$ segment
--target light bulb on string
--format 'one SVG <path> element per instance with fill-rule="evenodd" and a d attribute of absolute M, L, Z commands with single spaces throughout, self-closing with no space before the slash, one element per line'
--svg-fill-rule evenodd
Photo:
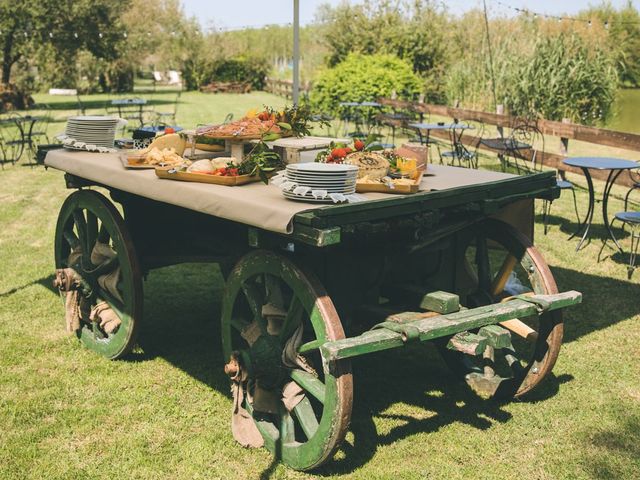
<path fill-rule="evenodd" d="M 74 38 L 78 39 L 78 33 L 76 32 L 75 31 L 73 35 L 74 37 Z"/>
<path fill-rule="evenodd" d="M 124 38 L 126 39 L 128 36 L 127 32 L 124 32 L 123 35 Z"/>
<path fill-rule="evenodd" d="M 98 35 L 101 40 L 103 37 L 103 35 L 100 31 Z"/>
<path fill-rule="evenodd" d="M 588 22 L 588 27 L 592 27 L 592 22 L 590 19 Z"/>
<path fill-rule="evenodd" d="M 51 32 L 49 32 L 49 38 L 53 38 L 53 33 Z"/>

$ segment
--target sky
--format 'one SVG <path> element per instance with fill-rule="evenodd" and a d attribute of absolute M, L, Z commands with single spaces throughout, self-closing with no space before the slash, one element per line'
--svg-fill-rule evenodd
<path fill-rule="evenodd" d="M 209 28 L 213 23 L 219 28 L 240 28 L 246 26 L 261 26 L 267 24 L 285 24 L 292 21 L 292 10 L 293 0 L 181 0 L 187 15 L 197 17 L 204 28 Z M 516 12 L 501 5 L 508 5 L 512 7 L 525 8 L 533 12 L 552 15 L 566 14 L 571 15 L 591 5 L 601 4 L 599 0 L 588 1 L 571 0 L 487 0 L 488 9 L 496 14 L 512 15 Z M 312 21 L 317 7 L 323 3 L 336 5 L 346 0 L 300 0 L 300 9 L 301 23 L 306 24 Z M 450 12 L 454 13 L 482 7 L 482 0 L 444 0 Z M 610 0 L 616 8 L 626 4 L 628 0 Z M 637 9 L 640 5 L 640 0 L 631 1 Z M 349 3 L 361 3 L 361 0 L 349 0 Z"/>

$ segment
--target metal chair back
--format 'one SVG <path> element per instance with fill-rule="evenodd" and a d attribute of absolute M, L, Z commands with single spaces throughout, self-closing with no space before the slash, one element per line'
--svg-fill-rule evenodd
<path fill-rule="evenodd" d="M 16 113 L 11 113 L 0 120 L 0 163 L 3 167 L 5 163 L 10 163 L 14 164 L 19 161 L 24 151 L 25 145 L 25 135 L 23 127 L 24 123 L 22 116 Z"/>
<path fill-rule="evenodd" d="M 541 131 L 537 126 L 537 122 L 530 121 L 526 121 L 513 128 L 507 142 L 507 148 L 506 157 L 512 160 L 518 174 L 529 174 L 541 172 L 544 161 L 545 149 L 545 138 Z"/>

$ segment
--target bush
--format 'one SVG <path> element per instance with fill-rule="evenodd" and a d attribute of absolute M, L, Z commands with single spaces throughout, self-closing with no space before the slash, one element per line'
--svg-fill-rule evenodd
<path fill-rule="evenodd" d="M 310 103 L 315 110 L 327 113 L 340 113 L 340 102 L 351 101 L 356 102 L 371 101 L 381 97 L 388 97 L 395 90 L 399 98 L 411 99 L 421 91 L 422 81 L 413 71 L 409 63 L 389 54 L 367 55 L 353 53 L 347 56 L 345 60 L 336 66 L 323 72 L 315 83 L 310 95 Z"/>
<path fill-rule="evenodd" d="M 575 36 L 568 37 L 561 35 L 556 37 L 542 39 L 538 42 L 530 60 L 523 63 L 514 82 L 507 101 L 507 106 L 513 113 L 520 114 L 534 113 L 551 120 L 560 120 L 567 117 L 576 123 L 593 124 L 603 122 L 610 116 L 618 81 L 615 65 L 610 55 L 599 49 L 589 48 Z"/>
<path fill-rule="evenodd" d="M 595 42 L 587 43 L 580 36 L 561 33 L 550 37 L 540 37 L 533 42 L 524 38 L 506 38 L 494 44 L 494 72 L 496 84 L 497 101 L 505 106 L 512 114 L 526 116 L 537 115 L 550 120 L 560 120 L 568 118 L 575 122 L 591 125 L 605 122 L 611 113 L 618 81 L 612 52 Z M 493 108 L 492 82 L 487 57 L 483 55 L 466 55 L 450 69 L 447 80 L 447 96 L 450 103 L 458 101 L 466 108 L 489 110 Z"/>
<path fill-rule="evenodd" d="M 265 59 L 246 57 L 234 57 L 236 58 L 220 59 L 212 62 L 203 60 L 193 59 L 186 60 L 183 75 L 187 89 L 192 90 L 215 81 L 222 82 L 247 82 L 251 83 L 253 89 L 259 90 L 264 89 L 265 79 L 271 68 Z"/>

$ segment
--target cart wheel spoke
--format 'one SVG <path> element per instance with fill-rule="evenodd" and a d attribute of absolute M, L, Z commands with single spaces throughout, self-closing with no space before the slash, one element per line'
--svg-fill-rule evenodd
<path fill-rule="evenodd" d="M 86 210 L 86 217 L 87 239 L 87 249 L 90 255 L 95 245 L 98 234 L 98 220 L 96 214 L 89 210 Z"/>
<path fill-rule="evenodd" d="M 324 383 L 312 374 L 298 369 L 290 371 L 291 378 L 303 389 L 317 399 L 320 403 L 325 404 L 325 395 L 326 389 Z"/>
<path fill-rule="evenodd" d="M 476 238 L 476 259 L 478 280 L 479 288 L 484 292 L 489 292 L 492 284 L 488 249 L 486 236 L 481 235 Z"/>
<path fill-rule="evenodd" d="M 506 284 L 518 261 L 516 257 L 510 253 L 506 255 L 504 260 L 498 272 L 493 280 L 491 287 L 491 295 L 495 297 L 499 296 L 504 290 Z"/>
<path fill-rule="evenodd" d="M 279 337 L 281 342 L 286 341 L 293 333 L 300 324 L 304 311 L 304 307 L 298 298 L 294 297 L 291 302 L 285 318 L 283 322 Z"/>
<path fill-rule="evenodd" d="M 293 412 L 307 438 L 312 438 L 315 434 L 319 426 L 317 418 L 310 401 L 306 396 L 294 407 Z"/>
<path fill-rule="evenodd" d="M 101 223 L 98 233 L 97 237 L 97 241 L 104 244 L 108 244 L 110 239 L 110 236 L 108 231 L 104 223 Z"/>
<path fill-rule="evenodd" d="M 253 316 L 253 320 L 257 323 L 263 335 L 267 335 L 267 325 L 262 313 L 262 308 L 265 303 L 265 298 L 261 288 L 253 282 L 244 282 L 242 285 L 242 291 L 246 299 Z"/>
<path fill-rule="evenodd" d="M 70 229 L 65 229 L 62 233 L 63 237 L 66 242 L 71 248 L 73 250 L 77 250 L 82 248 L 81 245 L 80 241 L 76 234 Z"/>
<path fill-rule="evenodd" d="M 280 435 L 280 441 L 284 444 L 289 444 L 295 442 L 295 427 L 293 419 L 290 413 L 283 407 L 280 420 L 280 427 L 279 431 Z"/>

